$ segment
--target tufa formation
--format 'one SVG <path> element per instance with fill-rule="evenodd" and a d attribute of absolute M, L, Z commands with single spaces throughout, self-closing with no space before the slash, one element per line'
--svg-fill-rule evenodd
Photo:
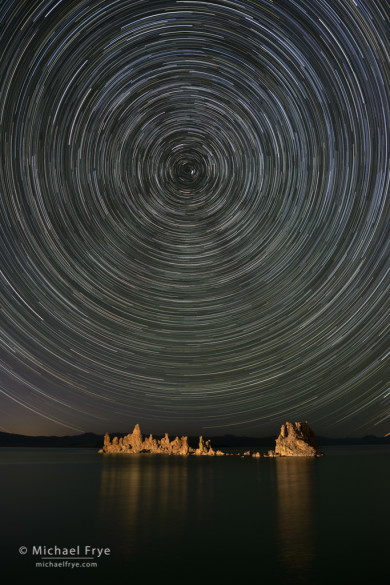
<path fill-rule="evenodd" d="M 104 446 L 98 453 L 125 454 L 146 453 L 176 455 L 186 455 L 190 454 L 201 455 L 210 455 L 223 454 L 220 452 L 215 453 L 210 444 L 210 441 L 204 441 L 201 436 L 199 440 L 199 448 L 195 450 L 190 447 L 188 443 L 188 437 L 182 436 L 181 438 L 177 437 L 171 442 L 167 433 L 162 439 L 158 440 L 151 435 L 143 439 L 142 433 L 137 423 L 132 433 L 127 435 L 122 438 L 114 437 L 112 443 L 107 432 L 104 438 Z"/>
<path fill-rule="evenodd" d="M 103 447 L 98 453 L 125 454 L 146 453 L 176 455 L 201 455 L 214 456 L 233 455 L 233 453 L 225 453 L 219 450 L 215 452 L 212 448 L 209 440 L 205 440 L 200 435 L 198 448 L 194 449 L 189 446 L 187 436 L 177 437 L 171 442 L 167 433 L 159 440 L 150 435 L 144 439 L 137 423 L 132 433 L 127 435 L 122 438 L 114 437 L 111 443 L 109 435 L 105 434 Z M 293 423 L 287 422 L 282 425 L 280 433 L 276 441 L 275 450 L 262 455 L 258 452 L 247 451 L 242 454 L 236 452 L 236 456 L 257 458 L 264 457 L 289 457 L 293 456 L 308 457 L 318 457 L 324 455 L 320 451 L 308 422 L 306 421 Z"/>
<path fill-rule="evenodd" d="M 291 423 L 289 421 L 282 425 L 280 433 L 276 441 L 275 451 L 268 451 L 268 456 L 272 457 L 279 456 L 293 456 L 318 457 L 324 455 L 320 451 L 317 442 L 315 441 L 314 434 L 307 421 Z"/>

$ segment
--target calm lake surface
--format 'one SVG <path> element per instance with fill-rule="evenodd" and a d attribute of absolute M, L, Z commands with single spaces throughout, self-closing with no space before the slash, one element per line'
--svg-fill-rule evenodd
<path fill-rule="evenodd" d="M 316 460 L 301 458 L 259 459 L 232 457 L 182 457 L 154 455 L 103 456 L 91 449 L 0 449 L 1 543 L 2 583 L 100 583 L 137 582 L 165 584 L 251 582 L 270 585 L 375 584 L 389 584 L 390 488 L 390 450 L 388 446 L 349 447 L 324 447 L 325 457 Z M 111 555 L 96 560 L 98 567 L 60 568 L 34 567 L 42 555 L 32 556 L 32 546 L 70 547 L 87 545 L 110 548 Z M 27 547 L 27 554 L 21 555 L 18 551 L 21 546 Z"/>

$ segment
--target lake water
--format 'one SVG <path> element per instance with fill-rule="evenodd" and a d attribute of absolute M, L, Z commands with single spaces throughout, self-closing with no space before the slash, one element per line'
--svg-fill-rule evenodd
<path fill-rule="evenodd" d="M 0 449 L 2 561 L 2 583 L 105 583 L 134 582 L 167 584 L 176 583 L 255 583 L 267 585 L 333 584 L 348 585 L 363 583 L 378 585 L 389 584 L 390 486 L 390 450 L 388 446 L 350 447 L 324 448 L 327 456 L 319 459 L 294 458 L 262 459 L 231 457 L 180 457 L 155 455 L 103 456 L 91 449 Z M 110 548 L 110 555 L 95 559 L 98 567 L 35 567 L 44 554 L 32 555 L 33 546 L 79 547 L 82 554 L 86 545 Z M 21 546 L 27 547 L 27 554 L 18 553 Z"/>

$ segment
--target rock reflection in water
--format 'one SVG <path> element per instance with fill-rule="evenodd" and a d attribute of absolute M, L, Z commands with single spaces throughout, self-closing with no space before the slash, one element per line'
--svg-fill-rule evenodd
<path fill-rule="evenodd" d="M 187 499 L 188 495 L 187 466 L 185 458 L 173 458 L 169 456 L 139 454 L 126 457 L 116 456 L 104 458 L 102 472 L 100 496 L 99 524 L 107 542 L 115 543 L 113 547 L 120 556 L 132 557 L 147 551 L 151 543 L 161 538 L 162 548 L 169 537 L 172 546 L 176 541 L 179 542 L 185 530 L 188 505 Z M 174 511 L 175 521 L 174 525 L 170 516 Z M 111 527 L 111 534 L 106 533 Z"/>
<path fill-rule="evenodd" d="M 311 458 L 297 458 L 281 458 L 276 460 L 278 528 L 278 540 L 282 560 L 294 574 L 297 583 L 305 582 L 311 568 L 316 554 L 315 535 L 314 501 L 314 480 L 317 461 Z"/>

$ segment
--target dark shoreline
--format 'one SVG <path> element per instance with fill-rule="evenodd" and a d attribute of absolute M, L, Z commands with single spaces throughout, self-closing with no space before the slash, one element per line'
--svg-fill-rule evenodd
<path fill-rule="evenodd" d="M 71 448 L 100 448 L 103 442 L 104 436 L 92 433 L 87 433 L 74 436 L 29 436 L 0 432 L 0 447 L 30 447 Z M 230 435 L 209 437 L 213 446 L 219 448 L 272 447 L 275 445 L 276 436 L 259 438 L 245 437 Z M 384 437 L 378 437 L 371 435 L 370 436 L 355 438 L 342 438 L 316 437 L 319 446 L 344 445 L 342 446 L 355 445 L 390 445 L 390 436 Z M 189 444 L 195 448 L 199 437 L 189 437 Z M 126 435 L 124 433 L 110 433 L 110 437 Z"/>

